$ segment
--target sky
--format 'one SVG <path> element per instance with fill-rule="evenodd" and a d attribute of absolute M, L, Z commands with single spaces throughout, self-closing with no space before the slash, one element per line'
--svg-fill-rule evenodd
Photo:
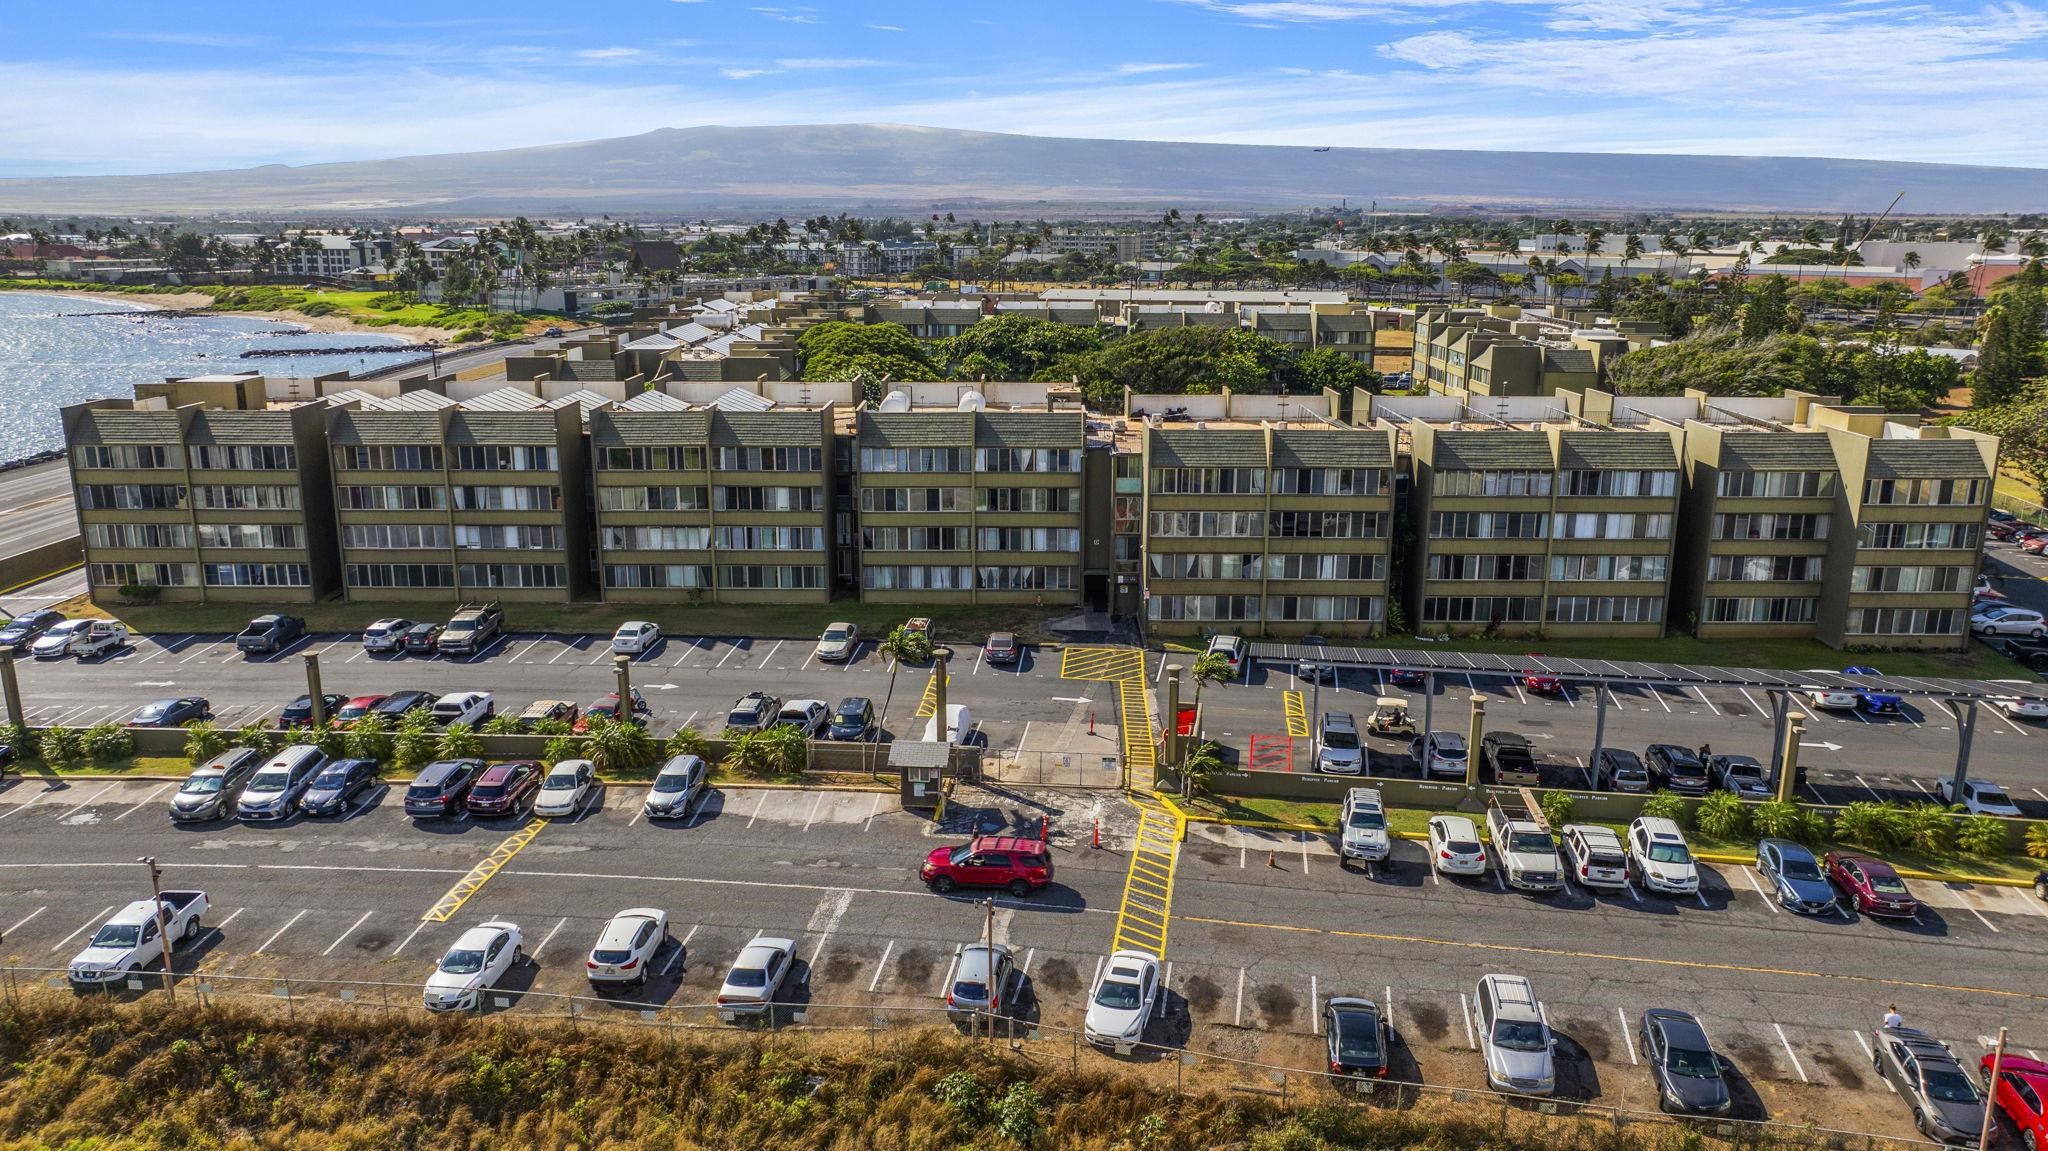
<path fill-rule="evenodd" d="M 107 174 L 295 164 L 558 143 L 703 124 L 894 123 L 1047 135 L 1306 145 L 1790 155 L 2048 167 L 2048 0 L 1030 0 L 825 0 L 767 5 L 741 0 L 501 0 L 471 5 L 359 0 L 289 4 L 82 0 L 53 4 L 11 4 L 6 52 L 0 54 L 0 176 Z"/>

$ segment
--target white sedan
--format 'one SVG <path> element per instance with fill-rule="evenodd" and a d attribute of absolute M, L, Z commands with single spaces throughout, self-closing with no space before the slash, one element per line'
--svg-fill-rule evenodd
<path fill-rule="evenodd" d="M 652 650 L 660 640 L 660 629 L 657 623 L 642 621 L 629 621 L 619 627 L 612 638 L 610 648 L 613 654 L 637 655 Z"/>
<path fill-rule="evenodd" d="M 1970 629 L 1978 635 L 2024 635 L 2039 639 L 2048 637 L 2048 623 L 2041 612 L 2023 608 L 2002 605 L 1982 608 L 1970 617 Z"/>
<path fill-rule="evenodd" d="M 1997 698 L 1991 702 L 1998 706 L 2008 717 L 2035 720 L 2048 719 L 2048 699 L 2036 697 L 2016 697 Z"/>
<path fill-rule="evenodd" d="M 586 961 L 586 977 L 597 988 L 627 984 L 643 987 L 646 983 L 655 957 L 665 943 L 668 931 L 667 912 L 651 908 L 632 908 L 617 913 L 607 924 Z"/>
<path fill-rule="evenodd" d="M 1801 689 L 1811 707 L 1832 710 L 1857 710 L 1861 703 L 1861 694 L 1854 689 L 1824 687 L 1817 685 L 1806 685 Z M 1809 674 L 1818 673 L 1832 676 L 1838 673 L 1828 669 L 1808 669 Z"/>
<path fill-rule="evenodd" d="M 1126 1052 L 1141 1039 L 1147 1024 L 1160 1004 L 1160 960 L 1151 953 L 1139 950 L 1119 950 L 1108 957 L 1091 992 L 1084 1019 L 1084 1037 L 1090 1044 L 1119 1048 Z"/>
<path fill-rule="evenodd" d="M 561 761 L 554 765 L 543 780 L 532 808 L 534 815 L 548 817 L 572 816 L 581 811 L 591 793 L 594 780 L 594 764 L 588 759 L 572 759 Z"/>
<path fill-rule="evenodd" d="M 424 986 L 423 1003 L 430 1011 L 470 1010 L 481 1006 L 482 995 L 524 959 L 521 930 L 510 921 L 487 921 L 464 932 L 446 952 Z"/>
<path fill-rule="evenodd" d="M 725 978 L 716 999 L 721 1014 L 729 1018 L 739 1014 L 759 1015 L 768 1012 L 794 965 L 795 942 L 787 938 L 759 935 L 747 944 L 735 959 Z"/>
<path fill-rule="evenodd" d="M 1993 781 L 1970 779 L 1965 781 L 1960 798 L 1955 794 L 1952 777 L 1940 779 L 1936 786 L 1936 793 L 1942 804 L 1961 805 L 1969 814 L 2000 816 L 2019 818 L 2021 813 L 2004 789 Z"/>
<path fill-rule="evenodd" d="M 75 644 L 84 639 L 93 621 L 89 619 L 72 619 L 56 624 L 35 640 L 31 647 L 32 656 L 37 659 L 49 659 L 60 658 L 72 652 Z"/>
<path fill-rule="evenodd" d="M 1458 815 L 1438 815 L 1428 821 L 1427 841 L 1432 866 L 1439 874 L 1459 876 L 1480 876 L 1486 872 L 1486 858 L 1476 825 L 1470 818 Z"/>

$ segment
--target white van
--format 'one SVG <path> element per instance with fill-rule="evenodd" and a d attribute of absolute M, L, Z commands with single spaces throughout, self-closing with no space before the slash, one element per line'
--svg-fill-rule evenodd
<path fill-rule="evenodd" d="M 962 745 L 973 731 L 974 725 L 969 709 L 966 705 L 948 704 L 946 708 L 944 741 L 957 746 Z M 927 742 L 939 742 L 942 738 L 939 732 L 939 717 L 935 715 L 929 719 L 922 738 Z"/>

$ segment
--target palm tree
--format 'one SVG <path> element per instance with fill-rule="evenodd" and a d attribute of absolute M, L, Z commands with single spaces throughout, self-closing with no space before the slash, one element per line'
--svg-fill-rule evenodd
<path fill-rule="evenodd" d="M 1598 226 L 1588 227 L 1584 235 L 1584 251 L 1587 256 L 1595 256 L 1599 255 L 1604 244 L 1605 232 Z"/>
<path fill-rule="evenodd" d="M 1909 271 L 1918 269 L 1922 263 L 1922 258 L 1917 251 L 1908 251 L 1903 256 L 1901 262 L 1903 267 Z"/>

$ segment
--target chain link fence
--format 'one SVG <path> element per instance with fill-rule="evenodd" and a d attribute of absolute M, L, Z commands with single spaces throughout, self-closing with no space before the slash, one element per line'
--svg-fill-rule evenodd
<path fill-rule="evenodd" d="M 1559 1098 L 1537 1099 L 1395 1079 L 1336 1075 L 1323 1070 L 1265 1063 L 1210 1050 L 1146 1043 L 1096 1045 L 1079 1030 L 1040 1022 L 1031 1003 L 1024 1018 L 956 1011 L 944 1006 L 815 1003 L 797 997 L 752 1014 L 714 1003 L 657 1003 L 595 995 L 572 995 L 519 988 L 536 970 L 527 964 L 514 970 L 501 987 L 485 991 L 470 1013 L 526 1024 L 654 1029 L 668 1034 L 865 1033 L 871 1042 L 912 1029 L 951 1029 L 963 1044 L 999 1044 L 1043 1067 L 1049 1059 L 1067 1062 L 1075 1072 L 1139 1073 L 1163 1090 L 1170 1070 L 1173 1092 L 1237 1092 L 1271 1097 L 1286 1106 L 1360 1105 L 1410 1108 L 1425 1100 L 1494 1110 L 1499 1123 L 1534 1114 L 1611 1131 L 1638 1124 L 1683 1127 L 1744 1147 L 1804 1147 L 1837 1151 L 1924 1151 L 1941 1146 L 1923 1140 L 1776 1122 L 1735 1119 L 1693 1119 Z M 319 1012 L 426 1013 L 420 984 L 360 980 L 292 979 L 180 973 L 174 991 L 204 1009 L 224 1005 L 285 1013 L 288 1019 Z M 0 969 L 0 990 L 11 1005 L 27 996 L 69 993 L 65 969 L 13 966 Z M 134 972 L 102 990 L 130 998 L 164 989 L 162 972 Z"/>

